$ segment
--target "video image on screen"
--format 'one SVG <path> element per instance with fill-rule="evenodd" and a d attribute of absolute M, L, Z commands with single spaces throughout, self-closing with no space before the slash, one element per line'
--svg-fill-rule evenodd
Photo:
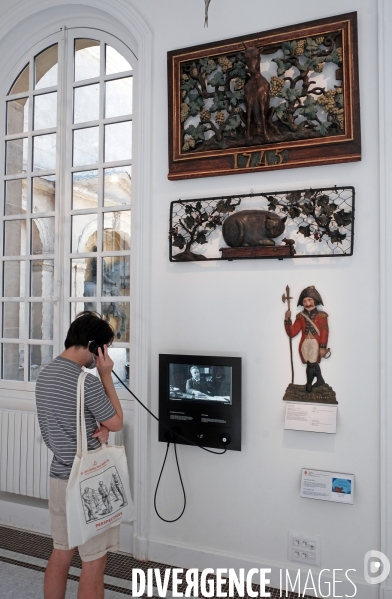
<path fill-rule="evenodd" d="M 180 364 L 169 364 L 170 399 L 180 401 L 199 401 L 218 402 L 228 404 L 232 404 L 232 367 L 228 366 L 214 365 Z"/>

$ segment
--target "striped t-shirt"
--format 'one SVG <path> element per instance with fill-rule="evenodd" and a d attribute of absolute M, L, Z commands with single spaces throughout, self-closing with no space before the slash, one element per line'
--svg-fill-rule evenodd
<path fill-rule="evenodd" d="M 59 356 L 43 369 L 38 376 L 36 386 L 36 401 L 38 417 L 41 433 L 45 443 L 54 455 L 50 470 L 50 477 L 68 480 L 77 448 L 76 421 L 77 395 L 77 382 L 82 369 L 75 362 Z M 106 395 L 101 381 L 94 375 L 88 374 L 85 380 L 85 417 L 88 446 L 88 450 L 93 450 L 101 447 L 98 438 L 91 438 L 97 426 L 97 422 L 102 422 L 114 416 L 116 412 L 110 400 Z"/>

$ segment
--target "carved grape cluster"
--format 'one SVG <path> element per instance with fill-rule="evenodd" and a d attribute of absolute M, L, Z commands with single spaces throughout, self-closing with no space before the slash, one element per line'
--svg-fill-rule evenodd
<path fill-rule="evenodd" d="M 285 82 L 280 78 L 276 76 L 272 76 L 274 77 L 271 77 L 270 86 L 270 96 L 272 97 L 276 97 L 284 86 Z"/>
<path fill-rule="evenodd" d="M 221 67 L 223 73 L 225 73 L 233 67 L 233 64 L 228 57 L 222 56 L 221 55 L 218 59 L 218 62 Z"/>
<path fill-rule="evenodd" d="M 325 63 L 321 62 L 319 63 L 314 67 L 314 71 L 318 73 L 322 73 L 323 72 L 324 64 Z"/>
<path fill-rule="evenodd" d="M 332 114 L 336 117 L 336 119 L 338 122 L 340 129 L 343 129 L 344 127 L 344 109 L 342 108 L 335 107 L 329 112 Z"/>
<path fill-rule="evenodd" d="M 317 103 L 323 108 L 325 112 L 331 112 L 331 111 L 335 106 L 335 99 L 334 99 L 337 92 L 337 90 L 335 89 L 331 89 L 326 92 L 317 99 Z"/>
<path fill-rule="evenodd" d="M 205 122 L 210 120 L 211 118 L 211 113 L 206 109 L 202 109 L 200 112 L 200 118 L 202 122 Z"/>
<path fill-rule="evenodd" d="M 343 90 L 340 86 L 339 88 L 329 90 L 323 95 L 318 98 L 317 102 L 325 111 L 334 116 L 341 130 L 345 129 L 344 128 L 344 108 L 335 105 L 335 98 L 336 94 L 341 94 Z"/>
<path fill-rule="evenodd" d="M 188 118 L 190 112 L 190 108 L 188 104 L 186 103 L 181 103 L 180 118 L 182 123 L 183 122 Z"/>
<path fill-rule="evenodd" d="M 224 112 L 220 111 L 215 114 L 215 121 L 218 126 L 225 122 L 225 117 Z"/>
<path fill-rule="evenodd" d="M 300 56 L 304 54 L 305 47 L 306 43 L 306 41 L 302 39 L 297 41 L 297 45 L 295 51 L 295 55 Z"/>
<path fill-rule="evenodd" d="M 189 139 L 186 139 L 182 148 L 182 151 L 187 151 L 191 148 L 193 149 L 195 146 L 196 141 L 192 138 L 187 138 Z"/>
<path fill-rule="evenodd" d="M 324 37 L 320 36 L 322 37 L 319 37 L 315 38 L 315 40 L 316 44 L 321 45 L 323 43 L 324 39 Z"/>
<path fill-rule="evenodd" d="M 234 88 L 235 91 L 239 91 L 240 90 L 244 87 L 245 83 L 245 80 L 239 77 L 235 79 Z"/>

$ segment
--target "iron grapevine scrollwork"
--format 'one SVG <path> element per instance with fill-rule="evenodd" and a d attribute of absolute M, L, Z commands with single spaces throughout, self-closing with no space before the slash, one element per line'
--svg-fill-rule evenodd
<path fill-rule="evenodd" d="M 216 204 L 208 209 L 204 206 L 202 201 L 190 202 L 181 200 L 177 203 L 184 207 L 184 214 L 178 217 L 177 222 L 173 223 L 171 218 L 171 228 L 169 232 L 169 238 L 171 241 L 171 247 L 177 248 L 184 251 L 173 256 L 176 261 L 193 261 L 208 260 L 203 254 L 198 254 L 191 251 L 192 245 L 203 245 L 208 243 L 207 239 L 214 230 L 223 223 L 224 217 L 235 211 L 236 206 L 240 204 L 241 200 L 234 198 L 221 199 L 217 200 Z"/>
<path fill-rule="evenodd" d="M 171 203 L 170 214 L 169 247 L 171 261 L 198 261 L 222 259 L 263 258 L 350 256 L 353 252 L 355 192 L 353 187 L 336 187 L 330 188 L 312 189 L 230 196 L 193 200 L 179 200 Z M 229 227 L 229 220 L 234 223 Z"/>
<path fill-rule="evenodd" d="M 360 137 L 356 21 L 356 12 L 336 17 L 168 53 L 169 83 L 169 149 L 169 179 L 185 178 L 280 168 L 360 160 Z"/>

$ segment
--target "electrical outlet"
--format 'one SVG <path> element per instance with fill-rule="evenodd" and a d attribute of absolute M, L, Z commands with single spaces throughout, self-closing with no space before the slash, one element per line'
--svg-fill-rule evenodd
<path fill-rule="evenodd" d="M 321 566 L 321 537 L 304 533 L 298 533 L 289 531 L 288 555 L 289 561 L 292 561 L 307 564 L 310 566 Z"/>

